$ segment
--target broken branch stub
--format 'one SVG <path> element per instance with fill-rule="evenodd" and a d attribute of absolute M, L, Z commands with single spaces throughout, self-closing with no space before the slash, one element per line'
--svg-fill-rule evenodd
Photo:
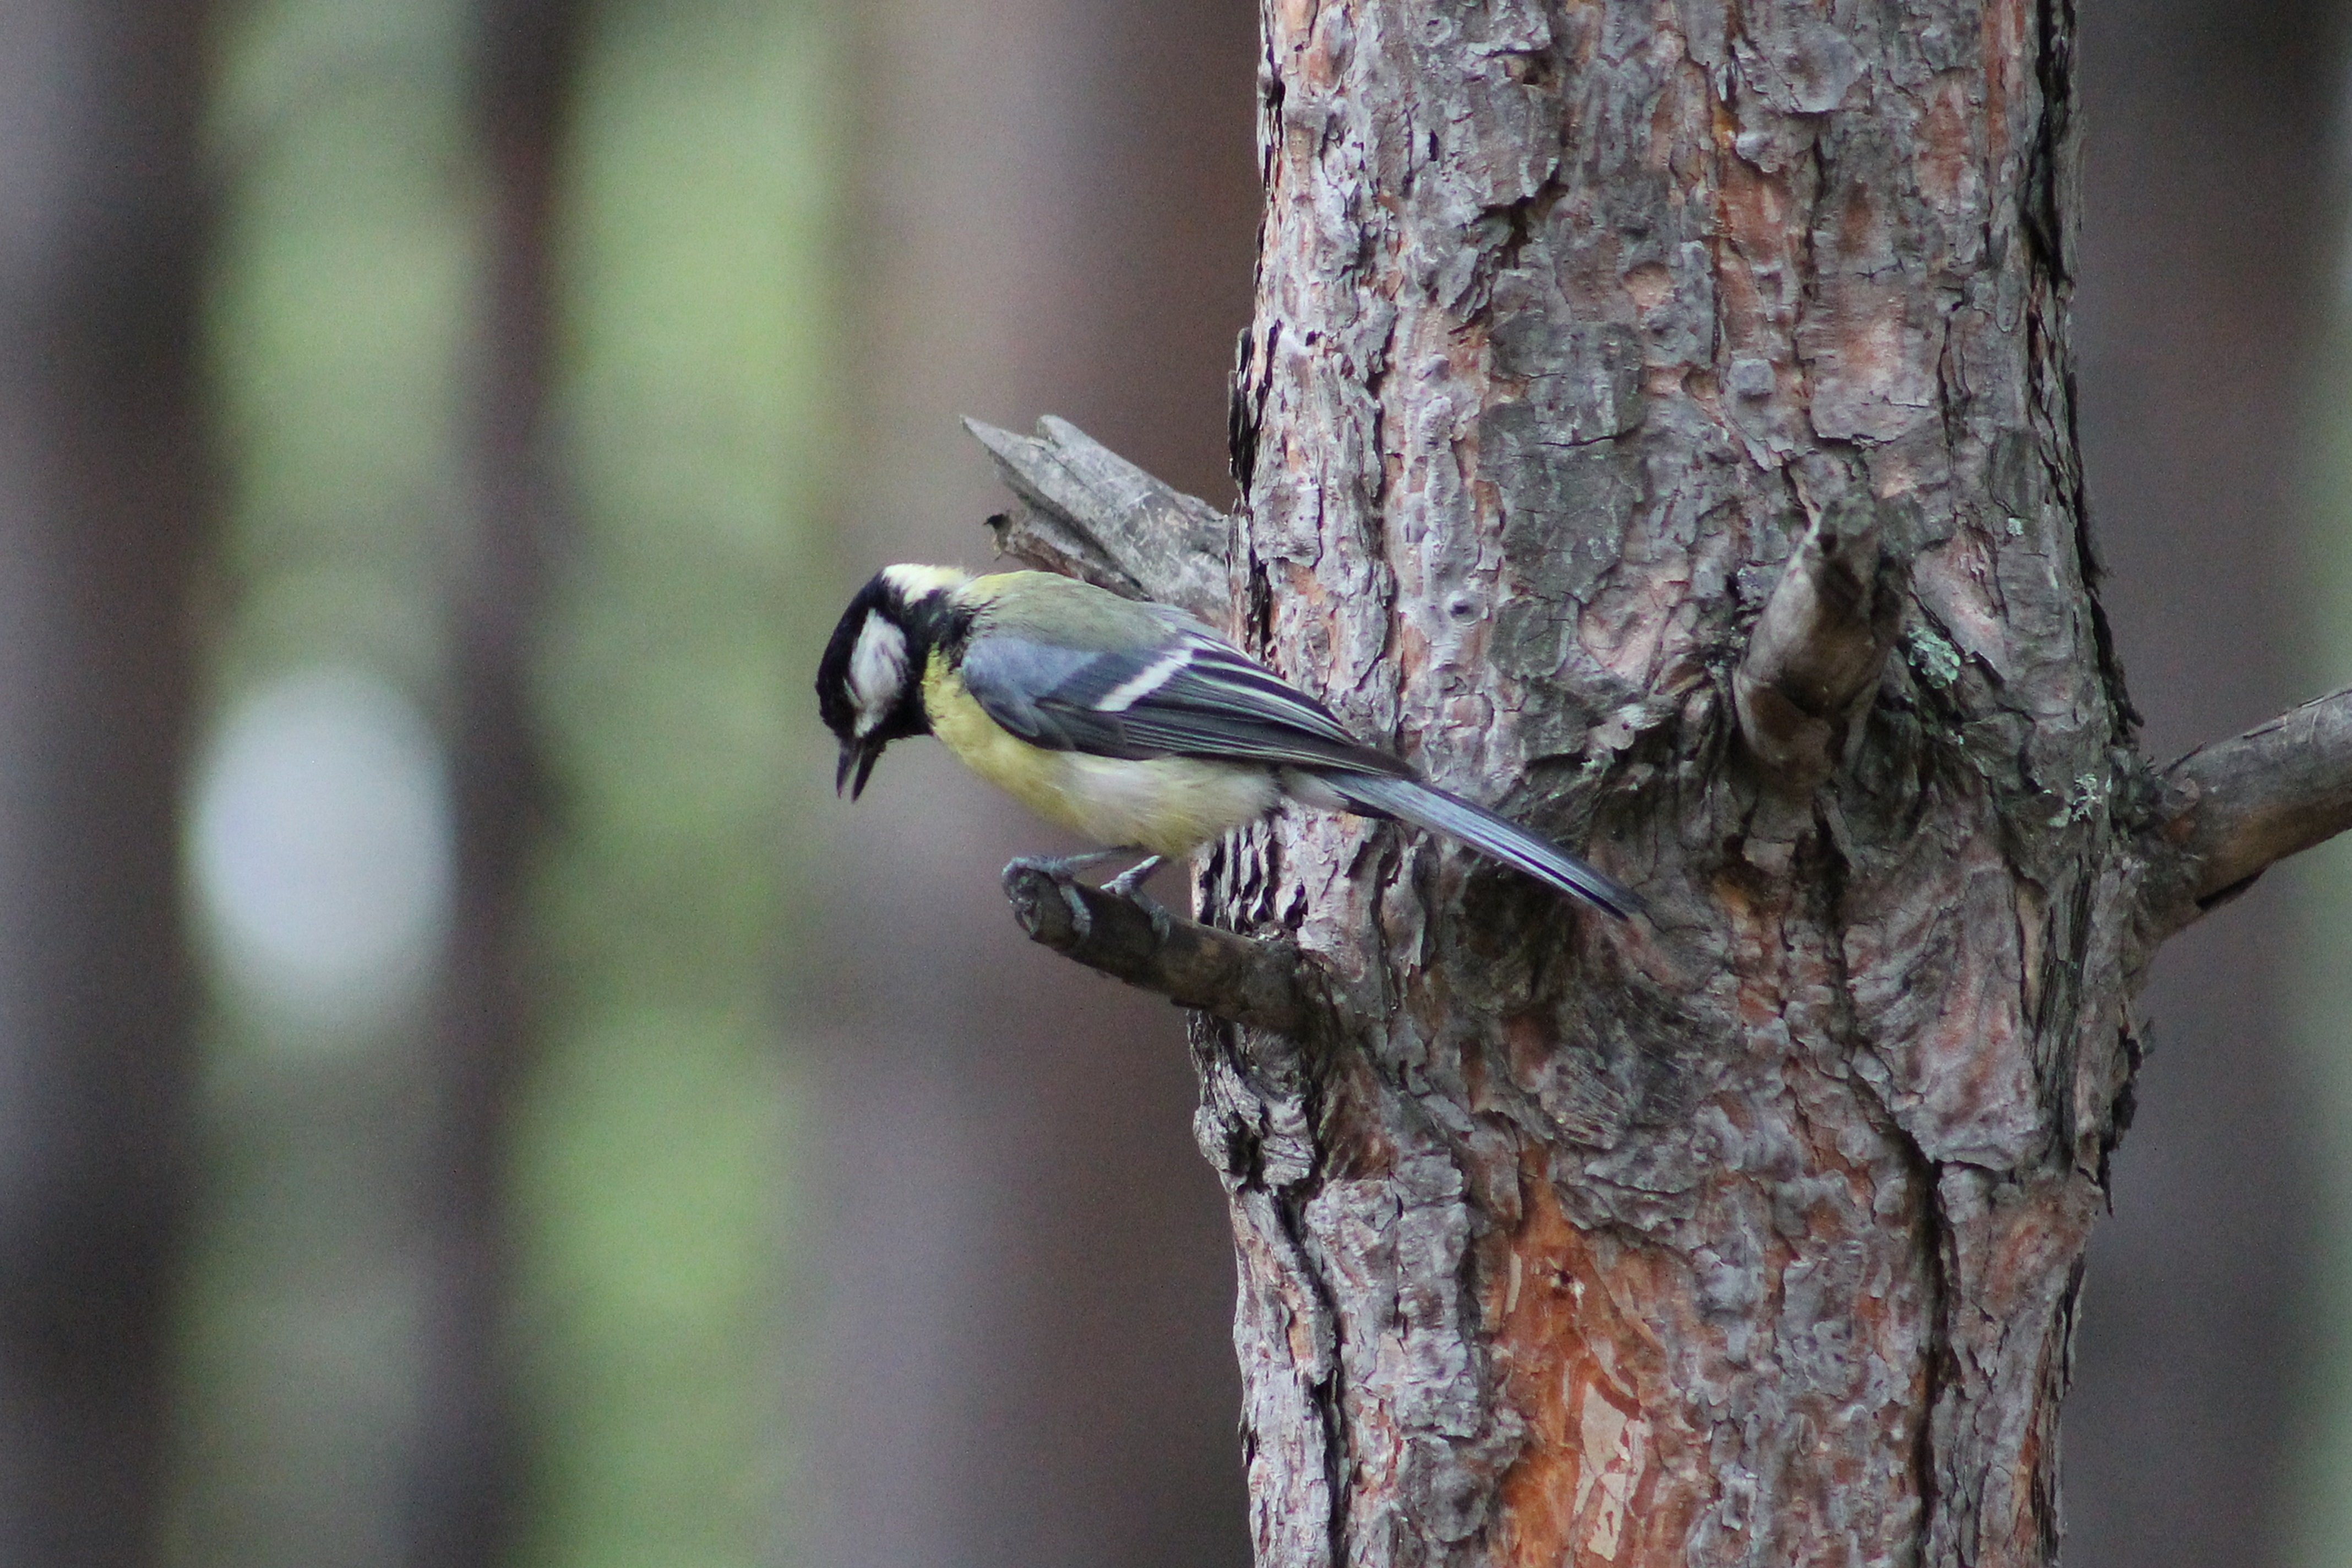
<path fill-rule="evenodd" d="M 2146 908 L 2158 939 L 2180 929 L 2251 882 L 2274 863 L 2352 828 L 2352 688 L 2305 704 L 2241 735 L 2200 747 L 2164 769 L 2151 857 L 2172 872 L 2154 879 Z"/>
<path fill-rule="evenodd" d="M 1769 775 L 1791 790 L 1808 791 L 1830 776 L 1842 756 L 1854 721 L 1875 689 L 1895 631 L 1899 595 L 1886 581 L 1880 531 L 1874 518 L 1822 512 L 1814 521 L 1775 585 L 1733 681 L 1740 732 L 1753 758 Z"/>
<path fill-rule="evenodd" d="M 1079 578 L 1128 597 L 1147 599 L 1181 608 L 1216 626 L 1230 621 L 1230 595 L 1226 570 L 1232 521 L 1206 501 L 1177 490 L 1058 417 L 1041 417 L 1035 437 L 1023 437 L 968 417 L 964 426 L 991 453 L 1015 501 L 1012 510 L 989 520 L 999 551 L 1028 565 Z"/>
<path fill-rule="evenodd" d="M 1255 939 L 1192 921 L 1086 884 L 1032 862 L 1015 861 L 1003 872 L 1004 888 L 1017 919 L 1031 939 L 1100 973 L 1231 1022 L 1297 1037 L 1322 1032 L 1331 1011 L 1302 952 L 1288 942 Z"/>

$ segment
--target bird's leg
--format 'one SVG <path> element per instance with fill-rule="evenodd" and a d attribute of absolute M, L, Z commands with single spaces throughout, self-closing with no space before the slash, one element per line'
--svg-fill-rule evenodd
<path fill-rule="evenodd" d="M 1140 884 L 1163 863 L 1163 856 L 1153 854 L 1103 884 L 1103 890 L 1127 900 L 1148 913 L 1157 938 L 1164 944 L 1171 934 L 1171 913 L 1155 899 L 1141 890 Z"/>

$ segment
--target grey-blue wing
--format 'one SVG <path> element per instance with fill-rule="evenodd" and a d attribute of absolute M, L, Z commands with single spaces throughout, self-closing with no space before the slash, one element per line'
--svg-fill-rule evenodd
<path fill-rule="evenodd" d="M 1108 651 L 1072 649 L 985 630 L 968 645 L 961 668 L 964 684 L 986 712 L 1009 731 L 1041 747 L 1127 759 L 1180 755 L 1393 774 L 1404 774 L 1403 764 L 1351 737 L 1328 709 L 1206 633 L 1185 633 L 1150 649 Z"/>
<path fill-rule="evenodd" d="M 1347 808 L 1366 816 L 1395 818 L 1454 837 L 1622 919 L 1643 909 L 1639 897 L 1576 857 L 1492 812 L 1414 779 L 1401 763 L 1354 740 L 1328 710 L 1210 634 L 1180 630 L 1164 644 L 1139 650 L 1103 651 L 1069 648 L 984 630 L 968 644 L 961 668 L 965 686 L 986 712 L 1003 728 L 1039 747 L 1131 760 L 1179 754 L 1297 768 L 1317 778 Z"/>

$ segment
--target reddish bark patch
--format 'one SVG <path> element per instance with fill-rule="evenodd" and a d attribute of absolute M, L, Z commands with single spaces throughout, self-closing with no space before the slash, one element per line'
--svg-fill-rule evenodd
<path fill-rule="evenodd" d="M 1539 1164 L 1532 1161 L 1521 1171 L 1522 1222 L 1507 1238 L 1484 1303 L 1507 1397 L 1526 1427 L 1525 1447 L 1499 1484 L 1494 1563 L 1536 1568 L 1601 1568 L 1617 1563 L 1668 1560 L 1703 1498 L 1687 1491 L 1695 1468 L 1676 1461 L 1684 1438 L 1678 1422 L 1662 1415 L 1670 1396 L 1659 1347 L 1645 1324 L 1627 1309 L 1656 1296 L 1655 1258 L 1643 1252 L 1596 1249 L 1563 1212 Z"/>
<path fill-rule="evenodd" d="M 1920 127 L 1919 151 L 1916 159 L 1916 176 L 1922 195 L 1940 212 L 1953 215 L 1971 208 L 1979 195 L 1977 174 L 1979 153 L 1976 145 L 1978 126 L 1969 100 L 1975 81 L 1969 73 L 1953 70 L 1938 77 L 1931 87 Z"/>

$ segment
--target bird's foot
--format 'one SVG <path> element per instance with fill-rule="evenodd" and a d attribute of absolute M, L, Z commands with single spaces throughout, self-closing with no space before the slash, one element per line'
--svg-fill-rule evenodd
<path fill-rule="evenodd" d="M 1080 933 L 1088 932 L 1092 920 L 1075 885 L 1076 870 L 1116 858 L 1139 852 L 1132 847 L 1091 851 L 1066 857 L 1021 857 L 1007 864 L 1004 872 L 1008 884 L 1017 873 L 1032 872 L 1045 876 L 1056 884 Z M 1172 933 L 1171 914 L 1139 886 L 1163 863 L 1163 857 L 1153 854 L 1104 882 L 1099 890 L 1129 901 L 1148 914 L 1156 935 L 1164 942 Z"/>
<path fill-rule="evenodd" d="M 1079 870 L 1132 852 L 1125 849 L 1111 848 L 1084 852 L 1067 856 L 1021 856 L 1007 864 L 1004 872 L 1008 875 L 1017 870 L 1034 871 L 1059 881 L 1070 879 Z"/>
<path fill-rule="evenodd" d="M 1017 879 L 1027 874 L 1042 876 L 1055 886 L 1071 917 L 1074 928 L 1081 941 L 1091 934 L 1091 916 L 1076 879 L 1076 870 L 1110 857 L 1113 851 L 1098 851 L 1066 857 L 1019 857 L 1006 864 L 1002 876 L 1008 893 L 1013 892 Z"/>

